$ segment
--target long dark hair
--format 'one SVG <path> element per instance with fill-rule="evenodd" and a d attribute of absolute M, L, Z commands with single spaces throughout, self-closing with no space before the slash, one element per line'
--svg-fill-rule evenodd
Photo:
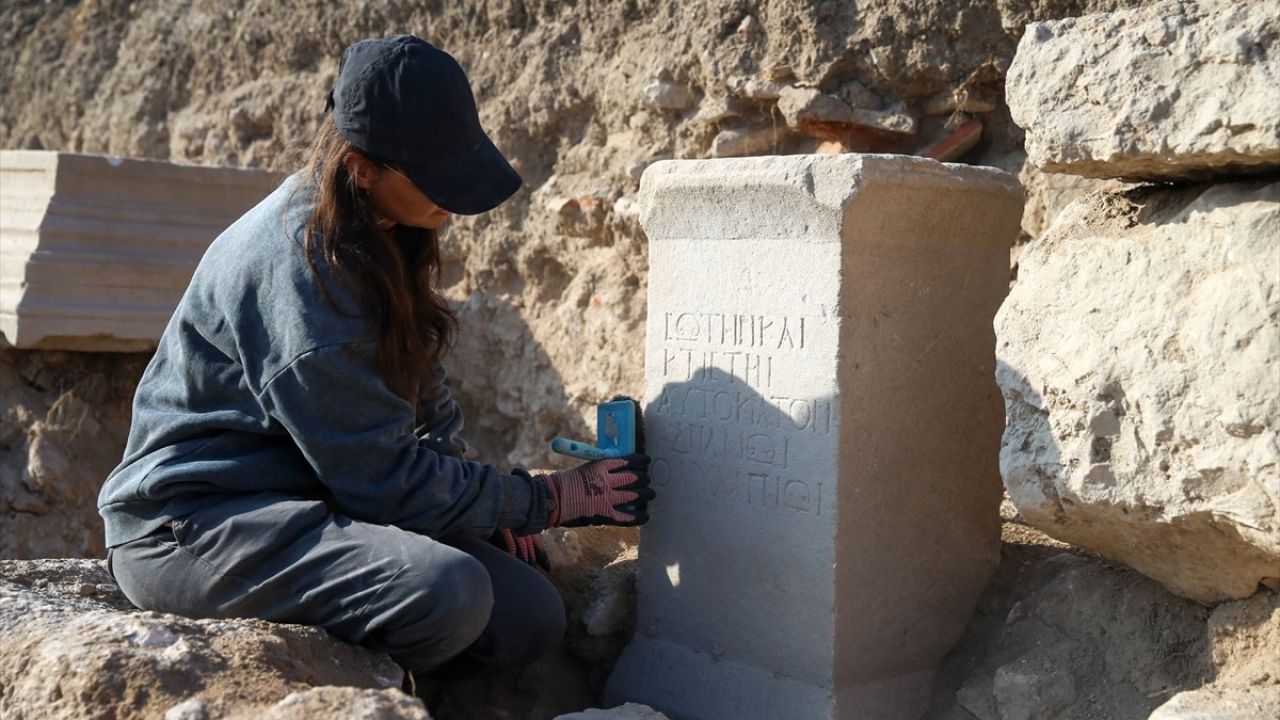
<path fill-rule="evenodd" d="M 420 379 L 451 350 L 457 331 L 457 318 L 436 289 L 440 265 L 439 237 L 435 230 L 397 227 L 394 239 L 376 227 L 377 218 L 366 194 L 347 172 L 346 156 L 357 151 L 382 168 L 389 164 L 357 148 L 342 137 L 329 116 L 322 123 L 310 148 L 306 151 L 301 180 L 314 194 L 314 210 L 306 223 L 303 244 L 305 256 L 329 305 L 341 312 L 331 298 L 317 265 L 317 254 L 355 289 L 365 315 L 371 319 L 370 337 L 377 339 L 380 371 L 387 385 L 413 403 Z"/>

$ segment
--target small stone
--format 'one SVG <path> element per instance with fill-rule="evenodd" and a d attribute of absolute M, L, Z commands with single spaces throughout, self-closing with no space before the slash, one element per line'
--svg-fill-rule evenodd
<path fill-rule="evenodd" d="M 633 197 L 621 196 L 615 200 L 612 207 L 615 215 L 625 218 L 638 218 L 640 214 L 639 204 Z"/>
<path fill-rule="evenodd" d="M 206 707 L 201 700 L 193 698 L 182 702 L 166 711 L 164 715 L 164 720 L 209 720 L 210 716 Z"/>
<path fill-rule="evenodd" d="M 917 131 L 917 120 L 903 105 L 884 111 L 877 111 L 858 109 L 853 111 L 853 117 L 852 124 L 862 128 L 885 133 L 905 135 L 915 135 Z"/>
<path fill-rule="evenodd" d="M 1001 720 L 1051 720 L 1074 702 L 1077 696 L 1074 680 L 1071 675 L 1063 671 L 1037 671 L 1005 665 L 996 671 L 992 689 Z"/>
<path fill-rule="evenodd" d="M 891 135 L 915 135 L 917 126 L 915 118 L 902 104 L 883 111 L 852 108 L 843 100 L 833 95 L 825 94 L 813 88 L 788 87 L 782 92 L 778 102 L 778 108 L 791 128 L 801 133 L 825 140 L 843 141 L 851 131 L 862 130 Z"/>
<path fill-rule="evenodd" d="M 766 82 L 777 83 L 784 82 L 794 77 L 794 70 L 790 65 L 782 64 L 767 67 L 763 70 L 760 75 Z"/>
<path fill-rule="evenodd" d="M 684 86 L 678 83 L 658 80 L 648 85 L 642 91 L 643 99 L 648 106 L 659 110 L 682 111 L 692 107 L 696 101 L 695 96 Z"/>
<path fill-rule="evenodd" d="M 739 112 L 729 98 L 723 97 L 706 97 L 703 101 L 693 119 L 696 122 L 712 124 L 739 116 Z"/>
<path fill-rule="evenodd" d="M 992 112 L 998 105 L 997 95 L 969 86 L 962 87 L 941 91 L 925 101 L 923 108 L 925 115 L 945 115 L 957 112 L 974 113 Z"/>
<path fill-rule="evenodd" d="M 780 133 L 768 128 L 759 129 L 726 129 L 717 134 L 712 143 L 711 152 L 711 157 L 716 158 L 736 157 L 758 155 L 774 150 L 782 138 Z"/>
<path fill-rule="evenodd" d="M 590 709 L 578 712 L 558 716 L 553 720 L 668 720 L 667 716 L 648 706 L 636 703 L 627 703 L 611 709 Z"/>
<path fill-rule="evenodd" d="M 853 109 L 838 97 L 823 93 L 815 88 L 789 87 L 781 90 L 778 102 L 778 108 L 790 126 L 801 131 L 807 124 L 822 123 L 848 125 L 853 123 Z"/>
<path fill-rule="evenodd" d="M 581 212 L 582 208 L 578 198 L 558 196 L 550 198 L 547 202 L 546 207 L 552 212 L 561 216 L 569 216 Z"/>
<path fill-rule="evenodd" d="M 857 80 L 852 80 L 841 85 L 837 94 L 839 98 L 852 108 L 857 109 L 878 110 L 884 107 L 884 100 L 878 95 L 869 89 L 861 82 Z"/>
<path fill-rule="evenodd" d="M 778 100 L 781 93 L 787 86 L 783 83 L 755 77 L 732 76 L 727 80 L 726 85 L 730 92 L 738 96 L 758 101 L 773 101 Z"/>
<path fill-rule="evenodd" d="M 979 720 L 1001 720 L 995 705 L 995 700 L 992 695 L 989 675 L 970 679 L 956 693 L 956 704 L 971 714 Z"/>

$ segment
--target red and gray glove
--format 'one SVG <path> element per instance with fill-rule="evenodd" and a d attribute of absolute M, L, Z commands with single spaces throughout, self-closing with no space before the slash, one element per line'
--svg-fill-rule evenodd
<path fill-rule="evenodd" d="M 592 461 L 572 469 L 538 476 L 546 482 L 553 506 L 546 527 L 562 526 L 605 525 L 632 526 L 641 525 L 648 521 L 647 503 L 656 496 L 650 486 L 648 471 L 650 457 L 637 453 L 617 458 Z"/>
<path fill-rule="evenodd" d="M 518 559 L 532 566 L 536 565 L 549 572 L 551 568 L 549 559 L 539 535 L 519 535 L 509 528 L 501 528 L 490 539 L 491 543 L 504 550 Z"/>

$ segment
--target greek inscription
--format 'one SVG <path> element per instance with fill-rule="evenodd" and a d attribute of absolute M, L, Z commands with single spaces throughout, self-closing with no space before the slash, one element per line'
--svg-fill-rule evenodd
<path fill-rule="evenodd" d="M 806 318 L 797 316 L 750 314 L 676 312 L 665 312 L 664 317 L 664 341 L 731 347 L 757 348 L 779 350 L 798 350 L 806 347 Z"/>
<path fill-rule="evenodd" d="M 655 458 L 650 470 L 655 487 L 724 504 L 736 504 L 801 515 L 823 515 L 822 483 L 790 475 L 790 462 L 812 437 L 830 436 L 834 430 L 832 401 L 779 394 L 774 381 L 785 376 L 795 353 L 812 353 L 812 328 L 805 317 L 771 314 L 676 312 L 662 314 L 662 373 L 667 382 L 652 407 L 655 422 L 649 423 Z M 820 339 L 825 326 L 818 326 Z"/>
<path fill-rule="evenodd" d="M 730 427 L 678 421 L 663 425 L 661 437 L 665 440 L 667 449 L 676 454 L 693 456 L 720 461 L 735 461 L 784 468 L 788 466 L 791 455 L 791 439 L 785 435 L 780 437 L 770 433 L 751 432 L 740 427 Z"/>
<path fill-rule="evenodd" d="M 677 382 L 696 382 L 726 384 L 738 383 L 756 387 L 766 388 L 772 386 L 773 368 L 773 356 L 750 352 L 723 350 L 706 350 L 672 347 L 663 347 L 663 374 L 665 378 Z"/>
<path fill-rule="evenodd" d="M 760 509 L 786 511 L 797 515 L 820 516 L 824 514 L 823 483 L 788 476 L 765 471 L 728 467 L 714 463 L 685 458 L 663 458 L 654 460 L 650 470 L 654 486 L 670 492 L 701 497 L 723 504 L 739 504 Z"/>
<path fill-rule="evenodd" d="M 656 412 L 687 420 L 713 420 L 741 426 L 814 433 L 821 435 L 831 435 L 833 422 L 831 401 L 826 399 L 793 398 L 773 395 L 762 396 L 750 389 L 723 390 L 689 385 L 670 385 L 663 388 L 656 402 Z"/>

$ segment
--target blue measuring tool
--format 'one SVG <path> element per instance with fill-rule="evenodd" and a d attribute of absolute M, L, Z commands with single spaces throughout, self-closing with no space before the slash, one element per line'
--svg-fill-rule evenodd
<path fill-rule="evenodd" d="M 592 445 L 585 442 L 559 437 L 554 438 L 551 445 L 553 452 L 585 460 L 595 460 L 619 457 L 637 452 L 637 403 L 630 399 L 615 400 L 597 405 L 597 445 Z"/>

